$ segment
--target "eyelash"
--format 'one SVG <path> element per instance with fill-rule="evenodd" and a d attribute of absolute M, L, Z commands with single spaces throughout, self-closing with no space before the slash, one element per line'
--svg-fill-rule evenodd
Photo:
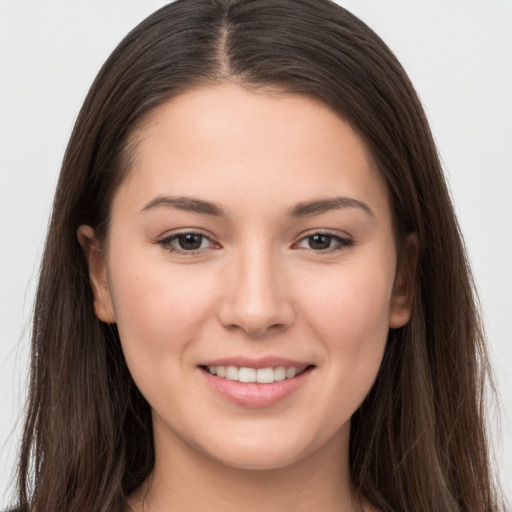
<path fill-rule="evenodd" d="M 300 243 L 309 239 L 309 244 L 314 237 L 325 237 L 329 240 L 329 247 L 321 249 L 304 248 L 318 254 L 325 254 L 350 248 L 354 245 L 354 239 L 343 237 L 329 232 L 317 231 L 301 238 L 298 242 L 293 244 L 292 248 L 299 248 Z M 201 246 L 204 241 L 208 241 L 218 248 L 221 246 L 214 243 L 211 238 L 200 232 L 192 231 L 186 231 L 174 234 L 157 241 L 158 244 L 170 252 L 186 255 L 194 255 L 199 253 L 206 248 L 200 248 L 189 250 L 173 246 L 173 243 L 184 237 L 194 236 L 201 237 Z M 330 246 L 333 241 L 337 244 L 333 246 Z"/>
<path fill-rule="evenodd" d="M 157 243 L 170 252 L 177 253 L 185 255 L 191 255 L 198 254 L 202 250 L 200 246 L 198 249 L 186 250 L 182 248 L 175 247 L 171 244 L 181 238 L 189 236 L 196 236 L 201 237 L 201 243 L 206 240 L 209 241 L 214 245 L 219 245 L 212 242 L 211 238 L 200 232 L 192 231 L 185 231 L 178 233 L 174 234 L 157 241 Z"/>
<path fill-rule="evenodd" d="M 293 247 L 297 247 L 301 242 L 309 240 L 310 244 L 314 237 L 325 237 L 329 239 L 329 246 L 331 241 L 335 241 L 336 245 L 328 247 L 324 249 L 308 249 L 316 253 L 325 254 L 346 249 L 351 248 L 354 244 L 354 240 L 350 238 L 337 235 L 330 232 L 318 231 L 301 238 Z"/>

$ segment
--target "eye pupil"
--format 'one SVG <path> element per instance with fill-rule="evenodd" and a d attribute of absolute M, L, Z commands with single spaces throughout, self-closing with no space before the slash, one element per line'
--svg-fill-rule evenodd
<path fill-rule="evenodd" d="M 315 250 L 319 250 L 326 249 L 330 247 L 331 239 L 332 237 L 328 235 L 316 234 L 309 237 L 308 239 L 310 247 Z"/>
<path fill-rule="evenodd" d="M 190 233 L 188 234 L 182 235 L 178 237 L 178 243 L 181 249 L 186 250 L 196 250 L 200 248 L 202 243 L 202 235 L 198 234 Z"/>

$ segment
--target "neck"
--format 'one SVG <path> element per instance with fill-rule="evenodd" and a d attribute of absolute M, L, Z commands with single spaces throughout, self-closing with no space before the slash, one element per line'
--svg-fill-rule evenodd
<path fill-rule="evenodd" d="M 361 510 L 350 483 L 348 463 L 348 445 L 349 427 L 336 434 L 320 449 L 284 467 L 275 469 L 245 469 L 230 467 L 182 442 L 176 443 L 176 438 L 170 444 L 155 432 L 155 467 L 150 477 L 131 498 L 130 506 L 134 512 L 159 512 L 197 510 L 204 512 L 238 512 L 242 510 L 249 512 L 274 512 L 288 510 L 303 512 L 314 510 L 325 512 L 355 512 Z"/>

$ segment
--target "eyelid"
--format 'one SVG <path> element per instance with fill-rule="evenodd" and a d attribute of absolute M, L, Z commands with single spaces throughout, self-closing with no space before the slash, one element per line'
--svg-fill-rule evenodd
<path fill-rule="evenodd" d="M 334 230 L 324 229 L 315 229 L 305 233 L 302 233 L 292 245 L 292 248 L 304 249 L 317 254 L 324 254 L 347 249 L 355 244 L 355 241 L 353 237 L 347 233 Z M 336 246 L 318 250 L 299 247 L 297 246 L 305 240 L 316 235 L 321 235 L 330 237 L 340 242 Z"/>
<path fill-rule="evenodd" d="M 211 249 L 222 247 L 219 243 L 215 241 L 211 235 L 205 233 L 203 230 L 195 228 L 187 228 L 174 231 L 161 236 L 154 242 L 166 250 L 175 254 L 189 256 L 201 254 Z M 182 236 L 186 236 L 187 235 L 199 235 L 210 242 L 211 246 L 206 248 L 202 248 L 194 250 L 184 250 L 171 245 L 173 241 Z"/>

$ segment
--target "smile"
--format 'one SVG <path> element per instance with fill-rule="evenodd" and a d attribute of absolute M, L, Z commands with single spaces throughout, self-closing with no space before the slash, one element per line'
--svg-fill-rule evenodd
<path fill-rule="evenodd" d="M 238 366 L 224 363 L 226 364 L 203 364 L 198 366 L 209 388 L 219 396 L 239 406 L 251 408 L 263 408 L 272 406 L 292 395 L 309 380 L 316 366 L 299 364 L 292 365 L 283 361 L 266 362 L 266 365 L 261 361 L 253 365 L 247 365 L 248 361 Z"/>
<path fill-rule="evenodd" d="M 282 381 L 296 377 L 305 371 L 307 366 L 296 367 L 292 366 L 284 366 L 261 368 L 241 367 L 233 366 L 212 365 L 203 367 L 212 375 L 234 381 L 245 383 L 250 383 L 269 384 Z"/>

